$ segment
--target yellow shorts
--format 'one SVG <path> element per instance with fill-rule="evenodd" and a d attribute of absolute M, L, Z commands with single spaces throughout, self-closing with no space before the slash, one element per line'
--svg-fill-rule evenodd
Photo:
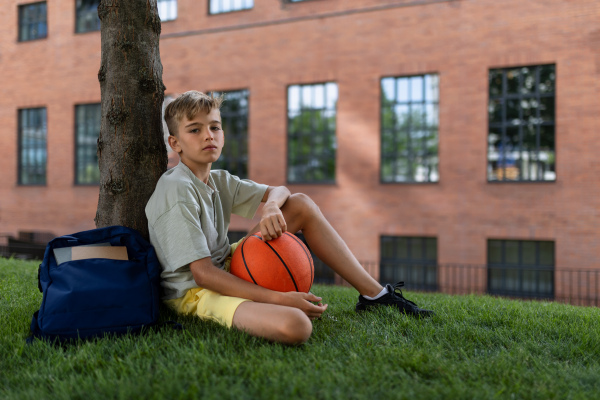
<path fill-rule="evenodd" d="M 234 297 L 224 296 L 216 292 L 198 287 L 190 289 L 181 298 L 165 300 L 165 304 L 180 314 L 187 315 L 195 314 L 203 320 L 211 320 L 228 327 L 231 328 L 235 312 L 240 304 L 250 300 Z M 237 247 L 243 240 L 243 239 L 231 245 L 231 255 Z M 225 262 L 225 270 L 229 271 L 231 256 Z"/>

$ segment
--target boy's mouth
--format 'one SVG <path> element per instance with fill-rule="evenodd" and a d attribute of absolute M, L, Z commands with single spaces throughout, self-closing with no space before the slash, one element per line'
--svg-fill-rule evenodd
<path fill-rule="evenodd" d="M 217 149 L 217 147 L 212 145 L 208 146 L 206 146 L 206 147 L 202 149 L 204 150 L 210 150 Z"/>

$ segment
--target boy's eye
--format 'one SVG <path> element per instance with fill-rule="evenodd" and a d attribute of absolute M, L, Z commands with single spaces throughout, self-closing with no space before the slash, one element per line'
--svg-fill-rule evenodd
<path fill-rule="evenodd" d="M 193 133 L 198 133 L 199 131 L 199 129 L 195 128 L 193 129 L 191 129 L 190 132 Z"/>

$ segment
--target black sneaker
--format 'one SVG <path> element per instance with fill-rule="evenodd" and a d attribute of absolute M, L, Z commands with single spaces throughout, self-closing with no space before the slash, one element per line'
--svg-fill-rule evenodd
<path fill-rule="evenodd" d="M 415 303 L 404 298 L 400 288 L 404 286 L 404 282 L 399 282 L 394 285 L 388 284 L 386 286 L 388 293 L 375 300 L 369 300 L 360 295 L 359 296 L 359 300 L 356 306 L 356 311 L 359 312 L 367 310 L 375 306 L 396 306 L 400 312 L 409 315 L 417 317 L 429 317 L 436 314 L 432 311 L 419 308 Z"/>

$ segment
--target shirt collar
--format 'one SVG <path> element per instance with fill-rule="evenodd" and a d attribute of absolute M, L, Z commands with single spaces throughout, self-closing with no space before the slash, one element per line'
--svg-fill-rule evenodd
<path fill-rule="evenodd" d="M 209 174 L 208 185 L 198 178 L 183 162 L 179 162 L 176 168 L 180 168 L 192 181 L 196 186 L 209 194 L 211 194 L 214 192 L 218 193 L 219 192 L 216 187 L 214 180 L 212 176 L 212 170 Z"/>

